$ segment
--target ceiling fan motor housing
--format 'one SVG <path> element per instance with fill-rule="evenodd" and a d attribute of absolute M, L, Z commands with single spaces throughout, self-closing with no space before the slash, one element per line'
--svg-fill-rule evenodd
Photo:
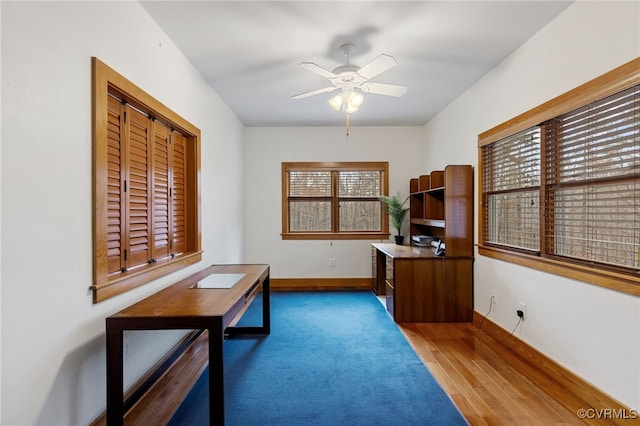
<path fill-rule="evenodd" d="M 335 68 L 332 72 L 336 77 L 328 79 L 336 86 L 340 88 L 344 91 L 348 91 L 354 88 L 359 86 L 367 80 L 362 77 L 357 72 L 360 68 L 359 66 L 348 64 Z"/>
<path fill-rule="evenodd" d="M 349 64 L 345 64 L 337 67 L 332 71 L 334 74 L 349 73 L 353 74 L 360 70 L 360 67 L 356 65 Z"/>

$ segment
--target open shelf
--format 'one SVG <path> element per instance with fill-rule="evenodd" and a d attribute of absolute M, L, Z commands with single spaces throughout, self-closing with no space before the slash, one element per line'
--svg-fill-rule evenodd
<path fill-rule="evenodd" d="M 412 218 L 410 221 L 411 224 L 417 225 L 434 227 L 439 228 L 445 228 L 445 221 L 443 220 L 431 219 L 424 219 Z"/>
<path fill-rule="evenodd" d="M 432 171 L 430 174 L 411 179 L 409 183 L 410 195 L 410 237 L 417 235 L 427 235 L 445 241 L 447 256 L 473 256 L 473 168 L 469 165 L 449 165 L 443 170 Z"/>

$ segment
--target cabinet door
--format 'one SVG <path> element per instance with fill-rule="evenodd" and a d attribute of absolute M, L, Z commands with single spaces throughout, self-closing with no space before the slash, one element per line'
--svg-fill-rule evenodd
<path fill-rule="evenodd" d="M 394 319 L 398 322 L 466 322 L 472 320 L 473 308 L 472 259 L 458 258 L 441 258 L 431 257 L 420 259 L 396 259 L 394 271 L 395 275 L 394 296 Z"/>
<path fill-rule="evenodd" d="M 387 310 L 391 316 L 393 319 L 394 317 L 395 308 L 394 304 L 395 300 L 394 295 L 394 289 L 387 281 L 386 283 L 385 295 L 386 297 L 386 306 Z"/>
<path fill-rule="evenodd" d="M 394 268 L 394 259 L 389 256 L 386 256 L 385 263 L 385 268 L 386 272 L 385 277 L 385 284 L 386 306 L 389 313 L 394 317 L 395 307 L 395 291 Z"/>
<path fill-rule="evenodd" d="M 377 293 L 378 284 L 377 283 L 377 249 L 374 247 L 372 247 L 371 250 L 372 273 L 372 290 Z"/>
<path fill-rule="evenodd" d="M 372 291 L 377 295 L 385 295 L 386 264 L 386 255 L 372 246 L 372 253 L 371 251 L 372 259 Z"/>

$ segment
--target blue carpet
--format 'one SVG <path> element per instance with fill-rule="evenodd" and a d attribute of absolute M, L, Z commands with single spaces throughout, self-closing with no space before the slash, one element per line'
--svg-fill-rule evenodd
<path fill-rule="evenodd" d="M 271 297 L 271 335 L 264 337 L 231 337 L 225 341 L 225 416 L 227 425 L 461 425 L 468 424 L 448 397 L 436 382 L 373 294 L 365 291 L 347 292 L 272 292 Z M 208 378 L 206 370 L 170 422 L 171 426 L 208 424 Z M 261 300 L 258 296 L 243 317 L 239 325 L 261 325 Z"/>

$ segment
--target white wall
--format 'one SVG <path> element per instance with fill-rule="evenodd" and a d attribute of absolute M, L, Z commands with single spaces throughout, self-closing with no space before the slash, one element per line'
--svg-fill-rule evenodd
<path fill-rule="evenodd" d="M 640 2 L 601 2 L 579 1 L 569 8 L 428 123 L 425 128 L 427 166 L 434 168 L 459 159 L 462 153 L 465 160 L 477 166 L 477 135 L 509 119 L 631 60 L 640 55 Z M 500 261 L 476 255 L 475 268 L 475 310 L 484 315 L 488 310 L 492 290 L 496 290 L 498 303 L 489 317 L 510 332 L 517 323 L 515 311 L 520 301 L 527 304 L 527 318 L 518 334 L 520 338 L 593 384 L 632 408 L 640 409 L 640 300 L 636 297 Z"/>
<path fill-rule="evenodd" d="M 1 336 L 2 424 L 86 424 L 95 418 L 105 407 L 104 318 L 207 264 L 244 261 L 271 263 L 274 277 L 370 277 L 369 241 L 281 241 L 280 166 L 281 161 L 390 161 L 391 192 L 406 191 L 409 178 L 451 163 L 476 163 L 477 134 L 639 55 L 638 3 L 578 2 L 423 128 L 354 127 L 348 140 L 342 128 L 249 128 L 244 132 L 241 124 L 136 2 L 2 2 L 1 236 Z M 202 130 L 202 237 L 204 254 L 202 263 L 97 305 L 91 303 L 92 258 L 91 223 L 91 56 L 96 56 Z M 528 318 L 520 337 L 628 405 L 640 409 L 640 303 L 637 298 L 498 261 L 476 257 L 476 310 L 485 314 L 491 289 L 497 290 L 499 302 L 491 319 L 509 330 L 515 324 L 514 305 L 521 300 L 527 303 Z M 127 333 L 126 383 L 131 383 L 178 339 L 179 333 Z M 328 258 L 335 257 L 337 266 L 330 268 Z"/>
<path fill-rule="evenodd" d="M 374 240 L 331 240 L 310 241 L 282 240 L 280 234 L 282 230 L 281 203 L 281 163 L 299 161 L 389 161 L 389 190 L 392 195 L 399 191 L 406 196 L 409 191 L 409 179 L 424 173 L 424 153 L 423 130 L 421 126 L 408 127 L 352 127 L 348 138 L 343 127 L 321 128 L 247 128 L 245 134 L 245 203 L 246 257 L 248 261 L 269 263 L 273 278 L 322 278 L 371 277 L 370 245 Z M 329 258 L 335 258 L 335 267 L 329 265 Z M 326 104 L 319 103 L 319 108 L 325 108 Z"/>
<path fill-rule="evenodd" d="M 65 425 L 88 424 L 106 407 L 104 321 L 107 316 L 210 263 L 241 262 L 243 249 L 242 144 L 243 126 L 136 2 L 2 2 L 2 235 L 2 421 L 3 425 L 47 424 Z M 88 289 L 92 282 L 92 251 L 91 56 L 97 57 L 202 130 L 201 198 L 203 262 L 94 306 Z M 183 332 L 142 332 L 125 334 L 127 349 L 125 380 L 129 384 L 179 339 Z"/>

